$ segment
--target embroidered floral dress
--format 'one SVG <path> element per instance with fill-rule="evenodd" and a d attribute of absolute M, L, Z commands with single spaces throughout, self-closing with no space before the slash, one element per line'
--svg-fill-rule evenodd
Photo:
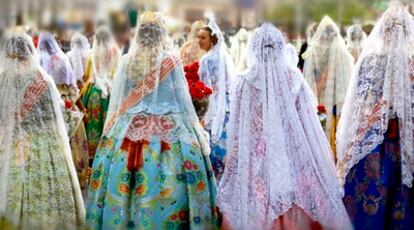
<path fill-rule="evenodd" d="M 40 67 L 31 38 L 25 33 L 16 32 L 7 35 L 3 51 L 0 55 L 1 64 L 0 71 L 0 182 L 0 228 L 5 229 L 16 227 L 18 229 L 75 229 L 84 223 L 85 211 L 80 188 L 72 158 L 69 142 L 62 113 L 63 102 L 57 89 L 54 80 Z"/>
<path fill-rule="evenodd" d="M 144 90 L 144 97 L 118 117 L 103 137 L 94 160 L 89 191 L 89 201 L 87 207 L 87 221 L 93 229 L 212 229 L 217 225 L 218 218 L 215 206 L 216 185 L 209 159 L 206 155 L 208 148 L 204 137 L 199 135 L 201 129 L 193 107 L 189 108 L 191 102 L 181 65 L 176 65 L 159 83 L 157 88 L 150 90 Z M 126 83 L 121 87 L 116 83 L 114 94 L 124 87 L 123 95 L 129 95 L 142 82 L 146 81 L 148 77 L 143 80 L 127 74 L 125 68 L 126 57 L 117 76 L 117 81 Z M 190 114 L 195 119 L 188 119 Z"/>
<path fill-rule="evenodd" d="M 91 166 L 101 136 L 109 104 L 111 92 L 113 76 L 114 76 L 120 56 L 120 51 L 111 34 L 108 28 L 104 27 L 99 27 L 96 33 L 90 56 L 86 64 L 85 77 L 84 81 L 85 83 L 81 92 L 81 100 L 86 109 L 86 114 L 85 125 L 87 136 L 90 159 L 90 164 Z"/>
<path fill-rule="evenodd" d="M 211 150 L 210 159 L 213 166 L 215 177 L 219 181 L 224 171 L 225 165 L 224 159 L 226 154 L 227 125 L 229 118 L 229 107 L 230 99 L 229 94 L 232 80 L 234 79 L 235 71 L 234 63 L 231 56 L 228 52 L 224 42 L 224 38 L 220 30 L 215 22 L 211 21 L 208 26 L 212 29 L 214 34 L 218 37 L 218 43 L 209 51 L 204 55 L 200 61 L 199 75 L 201 80 L 208 86 L 213 89 L 213 93 L 209 99 L 209 107 L 204 119 L 206 131 L 210 134 L 210 144 Z"/>
<path fill-rule="evenodd" d="M 345 194 L 343 200 L 355 229 L 414 229 L 414 190 L 412 186 L 414 173 L 414 46 L 414 22 L 411 14 L 401 5 L 394 3 L 387 10 L 379 20 L 364 44 L 354 75 L 352 76 L 339 123 L 337 135 L 338 162 L 337 166 L 340 180 L 344 184 Z"/>

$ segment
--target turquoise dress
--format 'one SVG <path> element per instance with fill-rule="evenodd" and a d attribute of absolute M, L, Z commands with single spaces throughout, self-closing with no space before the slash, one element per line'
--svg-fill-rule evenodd
<path fill-rule="evenodd" d="M 218 225 L 218 212 L 215 205 L 216 185 L 212 170 L 211 164 L 202 147 L 202 141 L 205 141 L 198 130 L 199 124 L 192 124 L 193 120 L 188 117 L 196 117 L 194 109 L 187 106 L 191 102 L 181 65 L 178 65 L 165 80 L 161 81 L 156 89 L 118 118 L 108 133 L 104 135 L 99 145 L 93 164 L 92 173 L 90 181 L 87 208 L 87 223 L 93 229 L 215 229 Z M 136 81 L 126 80 L 124 94 L 128 94 L 136 85 Z M 121 74 L 126 74 L 125 65 L 121 65 Z"/>

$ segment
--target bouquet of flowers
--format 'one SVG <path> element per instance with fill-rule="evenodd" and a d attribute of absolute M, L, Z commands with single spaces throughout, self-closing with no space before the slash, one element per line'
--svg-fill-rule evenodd
<path fill-rule="evenodd" d="M 324 105 L 321 104 L 317 106 L 317 114 L 321 123 L 322 126 L 325 131 L 326 126 L 327 116 L 327 114 L 326 109 Z"/>
<path fill-rule="evenodd" d="M 71 137 L 73 136 L 76 130 L 81 123 L 82 122 L 83 114 L 82 112 L 77 111 L 71 100 L 67 99 L 64 99 L 64 103 L 63 114 L 66 127 L 68 132 L 68 136 Z"/>
<path fill-rule="evenodd" d="M 194 106 L 197 114 L 200 120 L 202 119 L 207 111 L 209 103 L 209 97 L 212 93 L 212 89 L 205 85 L 200 79 L 198 74 L 199 64 L 198 62 L 193 62 L 195 63 L 185 66 L 184 65 L 184 70 L 186 79 L 188 84 L 190 93 L 192 100 Z"/>

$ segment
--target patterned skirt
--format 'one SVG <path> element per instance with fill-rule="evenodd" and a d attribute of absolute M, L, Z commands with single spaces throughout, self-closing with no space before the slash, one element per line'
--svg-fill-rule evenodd
<path fill-rule="evenodd" d="M 6 194 L 5 208 L 5 213 L 0 213 L 0 229 L 35 229 L 75 229 L 83 224 L 84 220 L 84 208 L 79 186 L 78 188 L 75 172 L 72 173 L 68 164 L 69 159 L 64 156 L 65 151 L 62 140 L 56 138 L 56 130 L 51 129 L 49 130 L 40 130 L 36 132 L 19 139 L 14 140 L 13 157 L 9 162 L 10 166 L 10 171 L 6 178 L 0 178 L 5 183 L 8 190 Z"/>
<path fill-rule="evenodd" d="M 414 229 L 414 189 L 406 186 L 402 184 L 401 175 L 400 148 L 400 143 L 398 135 L 398 123 L 395 119 L 390 121 L 389 129 L 385 135 L 383 143 L 379 145 L 367 156 L 352 168 L 346 178 L 344 203 L 355 228 L 356 229 Z"/>
<path fill-rule="evenodd" d="M 72 152 L 72 156 L 77 172 L 80 185 L 82 188 L 85 186 L 87 177 L 87 171 L 89 162 L 88 145 L 87 141 L 85 128 L 83 122 L 81 122 L 81 123 L 76 130 L 74 134 L 70 139 L 70 143 Z"/>
<path fill-rule="evenodd" d="M 89 188 L 89 198 L 87 206 L 87 223 L 93 229 L 216 229 L 219 225 L 219 218 L 218 211 L 215 205 L 216 186 L 209 159 L 203 155 L 198 140 L 194 139 L 190 145 L 188 141 L 178 140 L 171 142 L 166 142 L 156 135 L 136 141 L 132 141 L 126 137 L 124 130 L 135 116 L 129 119 L 126 115 L 117 121 L 112 130 L 119 130 L 108 137 L 104 136 L 98 148 L 93 165 Z"/>
<path fill-rule="evenodd" d="M 223 132 L 221 133 L 220 138 L 217 142 L 212 142 L 210 139 L 210 149 L 211 147 L 210 159 L 213 169 L 216 180 L 219 182 L 224 172 L 225 166 L 224 158 L 225 158 L 227 150 L 226 148 L 227 134 L 227 129 L 226 131 L 227 124 L 229 120 L 229 113 L 227 113 L 226 116 L 224 124 Z M 211 134 L 211 130 L 207 130 L 208 133 Z"/>
<path fill-rule="evenodd" d="M 85 121 L 85 125 L 87 136 L 88 146 L 90 158 L 90 164 L 91 164 L 101 137 L 104 125 L 109 104 L 109 96 L 105 98 L 102 97 L 102 91 L 93 84 L 89 84 L 88 88 L 85 93 L 82 97 L 82 102 L 86 109 L 86 113 L 88 117 L 88 121 Z"/>

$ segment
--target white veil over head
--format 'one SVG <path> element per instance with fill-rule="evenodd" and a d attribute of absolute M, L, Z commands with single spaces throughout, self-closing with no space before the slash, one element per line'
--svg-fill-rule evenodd
<path fill-rule="evenodd" d="M 247 45 L 249 38 L 249 33 L 246 29 L 242 28 L 241 28 L 234 37 L 232 43 L 231 49 L 231 53 L 235 63 L 235 65 L 239 71 L 246 69 L 247 65 L 246 60 L 246 55 Z"/>
<path fill-rule="evenodd" d="M 306 30 L 306 38 L 307 42 L 310 42 L 318 27 L 318 23 L 314 22 L 309 25 L 308 26 Z"/>
<path fill-rule="evenodd" d="M 144 78 L 150 73 L 154 73 L 155 75 L 159 75 L 161 62 L 163 57 L 163 52 L 170 48 L 167 44 L 167 39 L 168 35 L 164 20 L 161 15 L 161 14 L 153 12 L 146 12 L 141 15 L 134 37 L 131 42 L 131 46 L 127 55 L 123 56 L 116 74 L 115 86 L 113 95 L 112 95 L 108 111 L 108 118 L 106 124 L 113 117 L 117 117 L 122 103 L 125 100 L 132 88 L 130 84 L 135 84 L 140 82 L 144 83 Z M 156 79 L 154 88 L 158 87 L 159 81 Z"/>
<path fill-rule="evenodd" d="M 0 56 L 0 150 L 0 216 L 4 217 L 20 228 L 65 228 L 72 229 L 81 224 L 84 218 L 84 207 L 80 188 L 72 158 L 68 139 L 61 109 L 63 104 L 53 79 L 41 68 L 31 37 L 21 32 L 8 32 L 5 38 L 5 43 Z"/>
<path fill-rule="evenodd" d="M 187 138 L 189 134 L 195 132 L 188 132 L 189 127 L 197 133 L 204 154 L 209 154 L 209 147 L 203 130 L 200 124 L 190 97 L 187 81 L 184 76 L 183 69 L 179 59 L 171 54 L 171 48 L 168 43 L 168 32 L 162 14 L 154 12 L 146 12 L 141 15 L 135 36 L 132 41 L 132 45 L 130 50 L 127 55 L 123 56 L 116 74 L 114 85 L 114 89 L 111 97 L 105 129 L 107 134 L 111 135 L 111 127 L 119 117 L 126 112 L 140 114 L 144 116 L 171 116 L 180 121 L 175 124 L 180 127 L 177 132 L 165 133 L 160 133 L 159 126 L 153 127 L 149 124 L 143 132 L 135 133 L 133 139 L 143 135 L 154 130 L 159 135 L 169 141 L 177 141 L 177 138 L 183 141 L 194 141 L 194 137 Z M 165 66 L 172 64 L 174 66 L 172 71 L 168 75 L 168 80 L 162 76 L 166 73 Z M 139 99 L 130 104 L 129 108 L 124 105 L 132 100 L 130 94 Z M 173 104 L 177 107 L 163 106 L 166 104 Z M 160 85 L 164 80 L 165 84 Z M 134 112 L 129 112 L 130 108 Z M 178 109 L 179 113 L 174 113 Z M 164 114 L 166 110 L 168 114 Z"/>
<path fill-rule="evenodd" d="M 352 227 L 342 201 L 342 189 L 336 178 L 336 171 L 329 146 L 317 117 L 315 98 L 298 69 L 288 65 L 286 61 L 286 44 L 282 33 L 269 23 L 265 23 L 254 31 L 248 46 L 248 69 L 235 79 L 230 108 L 230 118 L 228 126 L 227 152 L 228 156 L 226 167 L 218 188 L 217 204 L 224 216 L 234 229 L 271 229 L 278 217 L 287 215 L 295 224 L 305 222 L 304 216 L 292 211 L 292 215 L 287 214 L 289 210 L 298 210 L 293 207 L 298 207 L 314 221 L 329 229 L 351 229 Z M 276 229 L 290 229 L 282 223 L 282 227 L 277 224 Z"/>
<path fill-rule="evenodd" d="M 326 15 L 319 24 L 318 28 L 310 41 L 310 48 L 302 55 L 305 60 L 304 74 L 305 78 L 316 95 L 319 103 L 324 105 L 328 111 L 328 118 L 326 124 L 326 132 L 329 133 L 331 124 L 331 115 L 334 105 L 336 105 L 336 112 L 339 116 L 342 107 L 349 81 L 354 68 L 354 59 L 347 49 L 344 39 L 342 38 L 339 30 L 335 23 Z"/>
<path fill-rule="evenodd" d="M 72 69 L 68 58 L 59 46 L 54 35 L 47 32 L 42 32 L 39 37 L 38 50 L 40 57 L 40 63 L 43 68 L 47 73 L 53 77 L 57 85 L 72 85 L 76 87 L 76 82 L 77 80 L 74 74 Z"/>
<path fill-rule="evenodd" d="M 144 83 L 144 79 L 148 74 L 152 72 L 156 75 L 159 75 L 160 67 L 163 56 L 161 52 L 166 50 L 167 36 L 168 36 L 164 21 L 160 14 L 153 12 L 146 12 L 140 16 L 139 23 L 133 39 L 131 41 L 131 46 L 127 54 L 122 57 L 116 73 L 116 78 L 114 82 L 114 88 L 109 106 L 106 124 L 105 125 L 107 130 L 108 123 L 113 121 L 120 115 L 119 111 L 123 102 L 131 91 L 133 87 L 129 85 L 141 82 Z M 160 82 L 156 78 L 155 86 L 156 88 Z"/>
<path fill-rule="evenodd" d="M 108 27 L 104 26 L 100 26 L 97 30 L 95 34 L 91 52 L 92 76 L 92 82 L 94 82 L 97 88 L 101 89 L 104 97 L 110 94 L 111 86 L 111 82 L 116 70 L 121 53 L 111 32 Z"/>
<path fill-rule="evenodd" d="M 350 26 L 347 31 L 347 40 L 346 38 L 347 46 L 349 51 L 352 55 L 354 58 L 356 62 L 362 50 L 363 46 L 363 44 L 367 36 L 360 25 L 359 24 L 355 24 L 355 25 Z"/>
<path fill-rule="evenodd" d="M 412 187 L 414 168 L 414 73 L 414 19 L 402 5 L 394 2 L 386 11 L 379 20 L 364 44 L 363 50 L 357 63 L 356 71 L 352 77 L 343 108 L 342 116 L 339 125 L 337 135 L 338 165 L 342 182 L 352 167 L 365 157 L 377 146 L 383 142 L 384 135 L 388 128 L 389 119 L 398 118 L 402 175 L 402 184 Z"/>
<path fill-rule="evenodd" d="M 67 54 L 67 55 L 72 66 L 75 77 L 78 81 L 82 81 L 85 73 L 86 63 L 87 59 L 89 56 L 90 50 L 90 46 L 88 40 L 85 36 L 78 32 L 77 32 L 72 36 L 71 41 L 71 49 Z"/>
<path fill-rule="evenodd" d="M 209 108 L 205 116 L 205 127 L 211 131 L 211 139 L 214 144 L 219 140 L 224 128 L 226 114 L 229 110 L 228 103 L 228 94 L 230 91 L 230 87 L 235 75 L 235 68 L 233 60 L 229 53 L 228 53 L 223 34 L 214 20 L 209 20 L 208 26 L 212 31 L 211 35 L 215 35 L 218 40 L 212 49 L 204 55 L 200 62 L 199 76 L 203 82 L 213 89 L 213 93 L 210 97 Z"/>
<path fill-rule="evenodd" d="M 187 41 L 194 40 L 196 40 L 198 38 L 198 34 L 199 30 L 206 26 L 204 22 L 200 20 L 193 22 L 192 27 L 191 25 L 191 29 L 187 37 Z"/>
<path fill-rule="evenodd" d="M 188 65 L 194 63 L 195 61 L 199 61 L 205 52 L 205 51 L 200 48 L 197 37 L 198 37 L 198 33 L 200 29 L 201 29 L 206 26 L 205 25 L 203 21 L 195 21 L 192 25 L 190 33 L 188 35 L 186 43 L 183 45 L 180 51 L 180 55 L 183 61 L 183 65 Z"/>

